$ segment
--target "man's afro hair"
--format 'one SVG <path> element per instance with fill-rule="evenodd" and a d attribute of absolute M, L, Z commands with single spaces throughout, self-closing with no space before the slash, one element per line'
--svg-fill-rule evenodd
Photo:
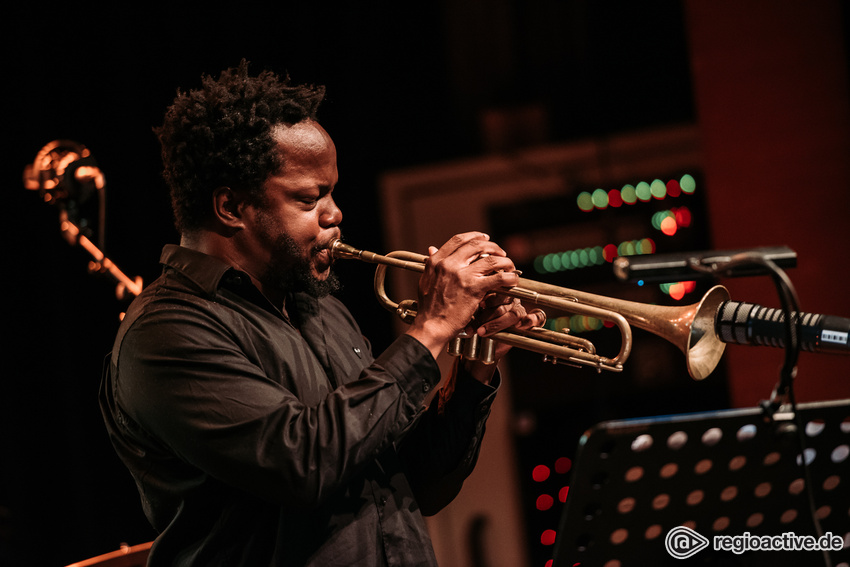
<path fill-rule="evenodd" d="M 170 189 L 176 227 L 182 233 L 200 229 L 211 215 L 212 192 L 219 187 L 226 186 L 244 193 L 251 199 L 261 196 L 262 185 L 269 176 L 279 171 L 283 165 L 274 147 L 271 130 L 278 125 L 291 125 L 308 119 L 315 120 L 318 107 L 324 97 L 324 88 L 319 86 L 291 85 L 288 77 L 282 79 L 269 70 L 252 77 L 248 71 L 249 63 L 243 59 L 238 66 L 224 70 L 218 79 L 203 75 L 201 88 L 182 93 L 179 89 L 173 104 L 167 109 L 162 127 L 154 129 L 161 143 L 165 179 Z"/>

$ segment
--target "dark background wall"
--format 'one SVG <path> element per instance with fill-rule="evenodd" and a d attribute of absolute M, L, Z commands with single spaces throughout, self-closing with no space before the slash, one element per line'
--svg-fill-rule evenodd
<path fill-rule="evenodd" d="M 788 243 L 811 267 L 800 290 L 804 309 L 850 316 L 841 288 L 847 274 L 846 228 L 837 223 L 848 214 L 846 11 L 838 1 L 798 3 L 758 1 L 736 9 L 738 3 L 554 0 L 479 2 L 469 0 L 402 7 L 391 2 L 290 5 L 286 3 L 205 3 L 203 9 L 137 4 L 94 9 L 65 4 L 19 3 L 3 23 L 5 106 L 2 173 L 7 199 L 4 209 L 6 256 L 3 281 L 4 364 L 0 389 L 0 565 L 60 565 L 114 549 L 122 540 L 137 544 L 153 537 L 140 511 L 134 486 L 108 447 L 96 403 L 102 360 L 109 349 L 123 305 L 113 297 L 114 284 L 86 273 L 87 256 L 60 237 L 55 211 L 22 188 L 21 172 L 45 143 L 65 137 L 89 146 L 106 177 L 108 197 L 107 254 L 129 275 L 154 280 L 161 245 L 175 240 L 152 127 L 158 124 L 177 87 L 192 88 L 202 73 L 214 74 L 244 58 L 302 82 L 324 83 L 329 90 L 321 117 L 339 148 L 341 179 L 338 193 L 348 239 L 371 249 L 383 249 L 376 188 L 382 170 L 480 155 L 495 148 L 482 129 L 483 117 L 494 108 L 544 108 L 544 124 L 516 143 L 541 143 L 577 140 L 663 124 L 698 122 L 705 131 L 706 175 L 715 241 L 725 247 Z M 366 282 L 348 281 L 344 296 L 378 348 L 390 341 L 389 320 L 377 312 Z M 752 366 L 750 355 L 737 354 L 732 367 L 733 403 L 752 404 L 769 389 L 773 375 L 751 388 L 747 377 L 764 365 L 777 365 L 775 356 Z M 828 380 L 808 397 L 821 399 L 848 392 Z M 778 127 L 798 114 L 810 136 L 801 142 L 797 130 Z M 767 287 L 749 287 L 747 299 L 772 303 Z M 809 182 L 812 171 L 827 172 L 829 183 Z M 847 369 L 847 365 L 817 367 L 819 375 Z M 738 382 L 733 376 L 736 362 L 747 370 Z"/>
<path fill-rule="evenodd" d="M 799 266 L 789 273 L 799 293 L 802 311 L 839 314 L 850 313 L 850 300 L 844 292 L 850 255 L 843 245 L 850 202 L 847 179 L 850 174 L 850 109 L 848 105 L 846 4 L 778 2 L 767 7 L 757 2 L 725 5 L 717 11 L 704 2 L 688 3 L 688 28 L 695 99 L 705 154 L 706 183 L 710 185 L 709 212 L 714 244 L 721 249 L 781 242 L 797 250 Z M 729 349 L 727 359 L 732 375 L 730 386 L 733 402 L 739 406 L 756 404 L 774 384 L 782 357 L 759 349 Z M 802 399 L 819 400 L 848 392 L 846 360 L 802 354 L 797 390 Z M 771 284 L 764 279 L 741 279 L 730 288 L 734 296 L 778 306 Z"/>

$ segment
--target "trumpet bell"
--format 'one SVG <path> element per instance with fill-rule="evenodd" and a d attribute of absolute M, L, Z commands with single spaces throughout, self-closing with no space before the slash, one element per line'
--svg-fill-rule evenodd
<path fill-rule="evenodd" d="M 683 351 L 686 357 L 687 368 L 690 376 L 696 380 L 701 380 L 707 377 L 716 367 L 723 355 L 726 344 L 721 341 L 715 330 L 715 324 L 716 314 L 721 304 L 730 299 L 730 294 L 725 287 L 719 285 L 711 288 L 693 308 L 692 320 Z"/>

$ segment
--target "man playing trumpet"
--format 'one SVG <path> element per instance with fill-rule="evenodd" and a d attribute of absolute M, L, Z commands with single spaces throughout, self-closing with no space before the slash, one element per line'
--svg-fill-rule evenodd
<path fill-rule="evenodd" d="M 181 244 L 164 247 L 162 276 L 145 289 L 128 310 L 120 328 L 101 390 L 101 407 L 112 442 L 137 483 L 145 513 L 159 534 L 151 550 L 149 565 L 432 565 L 436 563 L 422 516 L 435 513 L 453 499 L 476 462 L 486 419 L 499 382 L 493 366 L 467 361 L 458 365 L 451 395 L 442 405 L 430 401 L 445 384 L 435 360 L 448 341 L 463 331 L 484 335 L 542 324 L 541 313 L 528 314 L 519 302 L 491 292 L 517 283 L 513 262 L 482 232 L 459 234 L 429 253 L 419 285 L 418 314 L 408 330 L 375 359 L 348 310 L 330 294 L 338 288 L 328 244 L 339 238 L 342 214 L 333 197 L 338 178 L 335 145 L 315 117 L 324 89 L 292 85 L 269 72 L 250 77 L 246 62 L 216 78 L 204 77 L 200 89 L 178 93 L 158 133 Z"/>

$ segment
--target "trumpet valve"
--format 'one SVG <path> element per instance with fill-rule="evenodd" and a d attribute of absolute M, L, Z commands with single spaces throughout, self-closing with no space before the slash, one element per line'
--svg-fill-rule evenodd
<path fill-rule="evenodd" d="M 396 313 L 403 322 L 407 324 L 412 324 L 416 317 L 418 306 L 416 300 L 401 300 L 396 307 Z"/>
<path fill-rule="evenodd" d="M 490 365 L 495 363 L 495 355 L 496 341 L 487 337 L 481 338 L 481 343 L 479 349 L 479 361 L 485 364 Z"/>
<path fill-rule="evenodd" d="M 462 355 L 465 360 L 478 360 L 481 341 L 481 337 L 477 334 L 473 334 L 465 339 L 464 338 Z"/>
<path fill-rule="evenodd" d="M 451 340 L 447 346 L 447 350 L 448 354 L 454 357 L 460 357 L 466 360 L 478 361 L 488 365 L 495 363 L 495 354 L 496 342 L 492 339 L 474 334 L 470 336 L 466 335 L 458 336 Z"/>
<path fill-rule="evenodd" d="M 447 352 L 450 356 L 455 357 L 461 357 L 463 354 L 463 346 L 464 338 L 460 336 L 454 338 L 448 343 L 447 348 Z"/>

